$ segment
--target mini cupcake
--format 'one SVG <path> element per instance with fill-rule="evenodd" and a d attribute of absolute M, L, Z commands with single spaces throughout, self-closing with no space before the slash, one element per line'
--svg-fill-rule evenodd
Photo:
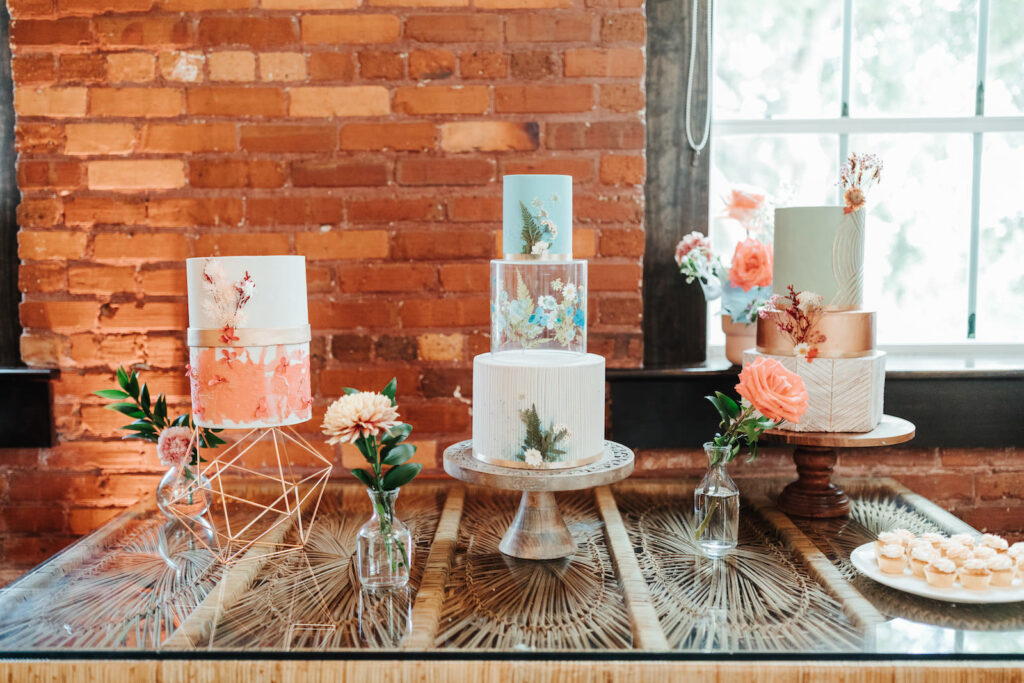
<path fill-rule="evenodd" d="M 1012 544 L 1007 551 L 1006 555 L 1012 559 L 1016 566 L 1018 572 L 1024 572 L 1024 541 Z"/>
<path fill-rule="evenodd" d="M 962 544 L 952 540 L 953 539 L 946 539 L 940 543 L 939 549 L 941 557 L 946 557 L 950 549 L 954 548 L 967 547 Z"/>
<path fill-rule="evenodd" d="M 936 557 L 936 551 L 928 544 L 918 544 L 911 552 L 909 560 L 909 564 L 914 576 L 920 578 L 925 578 L 925 566 Z"/>
<path fill-rule="evenodd" d="M 973 549 L 976 544 L 976 540 L 974 536 L 970 534 L 955 534 L 950 537 L 950 541 L 957 544 L 966 546 Z"/>
<path fill-rule="evenodd" d="M 1012 559 L 1005 554 L 997 554 L 987 562 L 987 567 L 991 574 L 991 585 L 995 587 L 1008 587 L 1012 586 L 1014 571 L 1014 563 Z"/>
<path fill-rule="evenodd" d="M 986 546 L 978 546 L 972 552 L 972 558 L 986 561 L 986 562 L 996 556 L 997 552 L 993 548 Z"/>
<path fill-rule="evenodd" d="M 960 570 L 960 580 L 963 587 L 970 590 L 987 590 L 992 577 L 992 573 L 987 566 L 986 561 L 975 559 L 968 559 Z"/>
<path fill-rule="evenodd" d="M 972 549 L 962 545 L 948 548 L 946 552 L 946 558 L 953 561 L 957 567 L 962 567 L 968 560 L 972 559 Z"/>
<path fill-rule="evenodd" d="M 905 529 L 895 529 L 891 532 L 896 535 L 900 540 L 900 542 L 905 548 L 909 549 L 909 547 L 916 539 L 915 534 Z"/>
<path fill-rule="evenodd" d="M 906 566 L 906 558 L 903 545 L 895 544 L 887 544 L 876 553 L 878 565 L 882 572 L 890 574 L 902 574 Z"/>
<path fill-rule="evenodd" d="M 946 538 L 943 534 L 929 532 L 921 535 L 917 540 L 928 542 L 934 549 L 938 550 L 942 542 L 946 540 Z"/>
<path fill-rule="evenodd" d="M 957 567 L 953 561 L 946 558 L 936 558 L 925 567 L 925 576 L 929 585 L 938 588 L 951 588 L 956 578 Z"/>
<path fill-rule="evenodd" d="M 1002 553 L 1007 552 L 1009 545 L 1007 541 L 1003 537 L 993 534 L 985 534 L 981 537 L 979 545 L 985 547 L 991 548 L 997 552 Z"/>
<path fill-rule="evenodd" d="M 884 546 L 894 544 L 902 546 L 902 541 L 900 537 L 893 532 L 880 532 L 878 535 L 875 546 L 876 552 L 876 556 Z"/>

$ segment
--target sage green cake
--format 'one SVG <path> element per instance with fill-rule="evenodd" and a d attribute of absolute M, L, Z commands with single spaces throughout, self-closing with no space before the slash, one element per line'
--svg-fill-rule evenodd
<path fill-rule="evenodd" d="M 810 291 L 821 295 L 827 307 L 833 310 L 846 310 L 859 309 L 863 302 L 864 227 L 865 210 L 845 214 L 842 206 L 781 207 L 775 211 L 774 242 L 773 293 L 785 296 L 791 284 L 797 291 Z"/>

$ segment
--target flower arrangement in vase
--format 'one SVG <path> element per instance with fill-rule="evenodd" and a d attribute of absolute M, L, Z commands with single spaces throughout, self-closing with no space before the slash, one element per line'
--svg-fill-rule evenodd
<path fill-rule="evenodd" d="M 736 243 L 729 266 L 724 265 L 720 257 L 714 253 L 709 238 L 694 230 L 678 243 L 675 253 L 676 264 L 688 283 L 698 280 L 707 301 L 722 298 L 722 328 L 726 335 L 726 356 L 732 363 L 741 364 L 743 350 L 753 345 L 758 312 L 770 295 L 773 257 L 771 245 L 772 203 L 765 194 L 751 190 L 733 189 L 724 200 L 725 207 L 722 217 L 737 222 L 744 231 L 744 237 Z"/>
<path fill-rule="evenodd" d="M 348 387 L 343 389 L 344 394 L 328 407 L 322 425 L 322 430 L 331 445 L 352 442 L 369 465 L 369 469 L 355 468 L 351 472 L 367 489 L 373 511 L 371 519 L 359 529 L 357 541 L 357 557 L 360 580 L 364 588 L 400 588 L 408 583 L 412 552 L 411 531 L 396 516 L 395 505 L 400 488 L 413 480 L 422 469 L 422 464 L 409 462 L 415 454 L 417 447 L 404 442 L 411 433 L 413 426 L 400 422 L 396 397 L 397 383 L 394 377 L 381 392 L 364 392 Z"/>
<path fill-rule="evenodd" d="M 120 389 L 106 389 L 95 391 L 94 395 L 113 401 L 104 407 L 123 414 L 135 420 L 119 429 L 129 431 L 122 439 L 138 439 L 155 443 L 161 464 L 169 468 L 158 485 L 157 496 L 158 507 L 170 518 L 176 518 L 168 508 L 173 504 L 182 516 L 199 517 L 209 509 L 211 497 L 208 480 L 197 472 L 199 463 L 206 461 L 199 456 L 198 448 L 214 448 L 227 443 L 216 434 L 222 430 L 205 428 L 196 429 L 189 412 L 169 419 L 166 395 L 160 394 L 153 401 L 147 384 L 141 383 L 137 370 L 129 372 L 120 366 L 115 374 Z"/>
<path fill-rule="evenodd" d="M 739 489 L 728 473 L 727 466 L 745 447 L 749 454 L 749 463 L 757 458 L 759 439 L 764 432 L 776 427 L 784 421 L 798 422 L 808 409 L 808 394 L 802 379 L 775 360 L 761 357 L 742 369 L 735 389 L 742 399 L 741 404 L 722 392 L 706 397 L 715 407 L 721 417 L 720 430 L 704 447 L 709 465 L 707 472 L 695 491 L 694 497 L 695 525 L 695 539 L 706 555 L 713 558 L 726 556 L 738 542 Z"/>

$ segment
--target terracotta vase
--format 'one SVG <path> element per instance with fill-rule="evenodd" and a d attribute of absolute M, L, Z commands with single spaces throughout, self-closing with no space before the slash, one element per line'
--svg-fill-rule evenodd
<path fill-rule="evenodd" d="M 756 345 L 756 323 L 734 323 L 729 315 L 722 315 L 722 329 L 726 336 L 725 354 L 727 359 L 734 364 L 741 365 L 743 361 L 742 356 L 744 351 Z"/>

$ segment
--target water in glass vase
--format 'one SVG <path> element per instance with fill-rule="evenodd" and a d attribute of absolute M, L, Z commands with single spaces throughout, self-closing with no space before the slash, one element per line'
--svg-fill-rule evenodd
<path fill-rule="evenodd" d="M 717 447 L 708 442 L 704 447 L 709 459 L 709 468 L 694 493 L 694 533 L 695 539 L 705 555 L 711 558 L 723 557 L 736 547 L 738 540 L 739 502 L 739 489 L 727 472 L 726 458 L 729 452 L 729 447 Z"/>
<path fill-rule="evenodd" d="M 412 555 L 412 540 L 410 530 L 396 517 L 395 504 L 399 490 L 382 491 L 367 489 L 373 506 L 373 517 L 359 529 L 357 540 L 357 559 L 361 584 L 364 589 L 379 589 L 400 588 L 408 584 Z"/>

